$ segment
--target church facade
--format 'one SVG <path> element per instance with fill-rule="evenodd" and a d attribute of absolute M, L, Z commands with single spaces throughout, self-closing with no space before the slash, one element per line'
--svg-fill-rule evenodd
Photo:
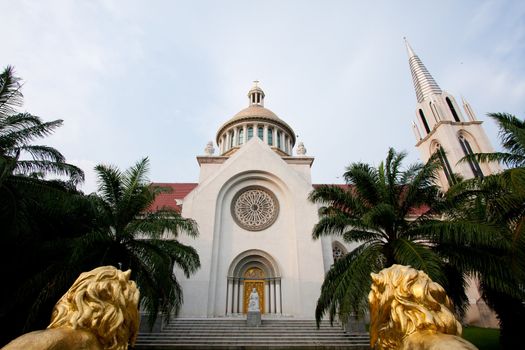
<path fill-rule="evenodd" d="M 205 155 L 196 157 L 201 170 L 198 183 L 179 183 L 157 184 L 172 188 L 173 192 L 160 195 L 155 203 L 157 207 L 168 206 L 180 209 L 183 216 L 197 220 L 200 233 L 198 239 L 182 238 L 183 242 L 195 247 L 201 259 L 201 268 L 188 279 L 178 275 L 184 294 L 184 301 L 179 317 L 218 317 L 239 315 L 247 312 L 250 293 L 255 287 L 260 299 L 260 310 L 264 314 L 312 319 L 324 276 L 334 261 L 352 248 L 334 238 L 327 237 L 317 240 L 311 239 L 311 232 L 318 219 L 317 206 L 306 200 L 313 187 L 310 170 L 315 158 L 307 156 L 303 143 L 296 144 L 295 133 L 291 127 L 265 106 L 265 93 L 256 82 L 248 94 L 248 106 L 236 114 L 219 128 L 216 136 L 217 154 L 211 141 L 205 149 Z M 457 160 L 470 152 L 486 152 L 492 149 L 479 121 L 475 117 L 471 107 L 464 101 L 465 118 L 453 96 L 441 90 L 407 42 L 409 62 L 418 101 L 416 112 L 417 122 L 413 126 L 422 160 L 426 161 L 434 152 L 439 151 L 445 167 L 440 179 L 443 187 L 448 188 L 454 172 L 466 178 L 486 175 L 498 170 L 495 165 L 473 164 L 456 164 Z M 471 302 L 476 303 L 480 295 L 473 295 Z"/>
<path fill-rule="evenodd" d="M 314 158 L 306 156 L 304 146 L 297 147 L 296 155 L 292 155 L 296 140 L 294 130 L 270 110 L 264 107 L 265 93 L 256 83 L 248 94 L 249 105 L 219 128 L 216 140 L 218 151 L 217 156 L 210 143 L 206 149 L 206 155 L 197 157 L 200 168 L 199 184 L 187 185 L 188 192 L 180 201 L 182 215 L 198 221 L 200 234 L 198 239 L 186 241 L 198 250 L 201 261 L 201 269 L 189 279 L 180 276 L 185 297 L 180 317 L 213 317 L 246 313 L 250 294 L 255 287 L 260 297 L 260 308 L 262 313 L 311 318 L 325 272 L 332 263 L 332 248 L 330 239 L 312 241 L 311 232 L 317 220 L 317 207 L 306 199 L 313 188 L 310 171 Z M 178 184 L 170 184 L 175 190 Z"/>

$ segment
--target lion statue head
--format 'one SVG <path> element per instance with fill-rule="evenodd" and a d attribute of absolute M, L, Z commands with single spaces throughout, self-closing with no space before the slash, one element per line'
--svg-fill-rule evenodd
<path fill-rule="evenodd" d="M 133 345 L 137 336 L 140 318 L 138 313 L 139 291 L 134 281 L 130 280 L 131 270 L 123 272 L 112 266 L 104 266 L 81 274 L 69 289 L 56 304 L 52 312 L 51 322 L 47 329 L 66 327 L 85 330 L 94 334 L 103 349 L 127 349 L 129 343 Z"/>
<path fill-rule="evenodd" d="M 476 349 L 473 345 L 460 338 L 462 330 L 461 324 L 457 321 L 452 311 L 452 304 L 445 291 L 439 284 L 432 281 L 427 274 L 407 266 L 399 265 L 394 265 L 376 274 L 372 273 L 372 286 L 369 294 L 370 316 L 370 335 L 371 347 L 377 349 Z"/>

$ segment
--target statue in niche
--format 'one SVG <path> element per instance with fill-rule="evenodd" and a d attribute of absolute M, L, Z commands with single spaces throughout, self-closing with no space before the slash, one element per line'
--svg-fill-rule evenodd
<path fill-rule="evenodd" d="M 372 284 L 368 299 L 370 307 L 370 349 L 384 350 L 478 350 L 474 345 L 461 338 L 462 327 L 454 316 L 452 304 L 442 286 L 430 279 L 426 273 L 407 266 L 399 265 L 394 265 L 384 269 L 377 274 L 371 273 Z"/>
<path fill-rule="evenodd" d="M 56 304 L 52 312 L 51 322 L 47 329 L 32 332 L 22 335 L 5 346 L 2 350 L 68 350 L 72 349 L 93 350 L 109 349 L 114 350 L 127 350 L 129 345 L 133 346 L 138 332 L 140 316 L 138 311 L 139 291 L 134 281 L 130 280 L 131 270 L 124 272 L 112 266 L 103 266 L 88 272 L 81 273 L 71 287 Z"/>
<path fill-rule="evenodd" d="M 249 297 L 248 311 L 251 312 L 259 312 L 260 310 L 259 300 L 259 296 L 256 290 L 256 288 L 253 288 L 251 293 Z"/>

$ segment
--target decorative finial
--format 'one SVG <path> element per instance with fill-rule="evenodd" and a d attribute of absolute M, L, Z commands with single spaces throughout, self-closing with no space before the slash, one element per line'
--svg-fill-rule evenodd
<path fill-rule="evenodd" d="M 297 155 L 303 156 L 305 155 L 307 151 L 305 147 L 304 146 L 303 142 L 299 142 L 297 148 L 298 149 L 296 151 Z"/>
<path fill-rule="evenodd" d="M 254 87 L 258 87 L 259 81 L 258 80 L 254 80 L 253 83 L 254 83 Z"/>
<path fill-rule="evenodd" d="M 211 141 L 209 141 L 206 146 L 204 150 L 206 156 L 213 156 L 214 152 L 215 152 L 215 148 L 213 146 L 213 142 Z"/>

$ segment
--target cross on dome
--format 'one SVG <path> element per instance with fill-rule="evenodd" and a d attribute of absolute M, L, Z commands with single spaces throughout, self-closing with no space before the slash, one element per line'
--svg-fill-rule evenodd
<path fill-rule="evenodd" d="M 254 84 L 253 86 L 248 93 L 249 101 L 249 106 L 259 106 L 263 107 L 264 105 L 264 99 L 265 95 L 263 90 L 258 86 L 259 82 L 258 80 L 254 80 Z"/>

